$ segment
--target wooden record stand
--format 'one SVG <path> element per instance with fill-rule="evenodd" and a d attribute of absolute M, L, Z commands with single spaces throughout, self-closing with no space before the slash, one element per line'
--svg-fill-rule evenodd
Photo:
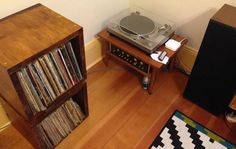
<path fill-rule="evenodd" d="M 153 60 L 149 55 L 136 47 L 115 36 L 112 35 L 105 30 L 102 30 L 98 35 L 102 40 L 102 45 L 103 59 L 106 64 L 108 63 L 109 58 L 115 59 L 140 73 L 144 76 L 146 76 L 149 78 L 149 82 L 148 93 L 152 95 L 154 85 L 157 77 L 157 75 L 160 70 L 163 66 L 164 64 L 158 62 Z M 132 64 L 128 62 L 124 59 L 115 55 L 111 52 L 112 47 L 115 47 L 120 49 L 125 53 L 133 57 L 139 61 L 140 63 L 144 63 L 148 68 L 148 71 L 145 72 L 140 69 Z M 173 68 L 175 61 L 176 54 L 178 50 L 177 51 L 173 51 L 169 49 L 165 48 L 165 46 L 163 45 L 156 50 L 161 51 L 163 50 L 167 52 L 167 55 L 170 59 L 169 70 L 171 71 Z M 185 38 L 176 34 L 172 36 L 172 39 L 179 41 L 180 41 L 184 39 Z M 178 48 L 180 49 L 183 45 L 187 43 L 187 39 L 183 41 L 182 41 L 181 46 Z"/>

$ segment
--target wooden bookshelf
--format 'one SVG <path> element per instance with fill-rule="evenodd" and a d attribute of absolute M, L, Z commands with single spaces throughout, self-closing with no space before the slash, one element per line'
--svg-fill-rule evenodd
<path fill-rule="evenodd" d="M 35 5 L 0 20 L 0 74 L 0 94 L 3 99 L 1 101 L 12 123 L 28 140 L 36 148 L 53 148 L 61 141 L 88 116 L 87 89 L 86 81 L 87 77 L 85 62 L 84 44 L 83 35 L 83 28 L 39 3 Z M 54 142 L 55 136 L 50 136 L 50 133 L 41 125 L 48 120 L 53 122 L 49 124 L 50 130 L 57 131 L 59 138 Z M 67 126 L 58 124 L 62 121 L 68 124 Z M 78 117 L 78 122 L 73 120 Z M 58 111 L 62 112 L 61 117 Z M 47 144 L 45 140 L 50 141 Z M 72 110 L 76 111 L 74 114 Z"/>

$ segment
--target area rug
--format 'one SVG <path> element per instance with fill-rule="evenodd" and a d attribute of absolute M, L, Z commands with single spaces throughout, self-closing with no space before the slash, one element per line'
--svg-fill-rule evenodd
<path fill-rule="evenodd" d="M 236 146 L 228 141 L 217 135 L 211 131 L 205 128 L 205 127 L 194 121 L 180 112 L 179 111 L 175 111 L 171 117 L 167 122 L 159 134 L 155 139 L 149 148 L 152 149 L 160 148 L 169 149 L 175 148 L 178 149 L 205 149 L 203 148 L 210 149 L 236 149 Z"/>

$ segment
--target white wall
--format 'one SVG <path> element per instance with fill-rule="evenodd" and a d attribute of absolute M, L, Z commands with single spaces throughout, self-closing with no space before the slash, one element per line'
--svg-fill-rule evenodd
<path fill-rule="evenodd" d="M 92 40 L 97 33 L 103 28 L 103 22 L 113 15 L 125 8 L 129 7 L 129 0 L 94 0 L 25 0 L 21 1 L 15 0 L 8 0 L 6 1 L 1 1 L 0 4 L 0 18 L 2 18 L 13 13 L 28 7 L 37 3 L 41 3 L 46 6 L 75 22 L 84 27 L 84 33 L 85 43 L 86 43 Z"/>
<path fill-rule="evenodd" d="M 188 45 L 193 48 L 197 50 L 199 49 L 200 45 L 206 29 L 209 20 L 215 13 L 224 3 L 231 4 L 231 5 L 236 6 L 236 0 L 144 0 L 130 0 L 130 4 L 133 5 L 140 7 L 153 13 L 169 19 L 175 22 L 177 28 L 176 32 L 187 37 L 188 37 L 189 41 Z"/>

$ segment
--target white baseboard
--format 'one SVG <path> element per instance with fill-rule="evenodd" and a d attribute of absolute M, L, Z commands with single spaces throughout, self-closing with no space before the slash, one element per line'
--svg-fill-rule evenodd
<path fill-rule="evenodd" d="M 186 46 L 184 46 L 178 51 L 177 56 L 177 62 L 176 66 L 181 69 L 183 70 L 188 74 L 190 74 L 192 70 L 194 64 L 198 51 L 185 45 Z"/>
<path fill-rule="evenodd" d="M 6 114 L 5 111 L 2 106 L 0 102 L 0 132 L 5 128 L 11 123 Z"/>
<path fill-rule="evenodd" d="M 11 123 L 11 121 L 9 121 L 0 126 L 0 132 L 7 128 Z"/>
<path fill-rule="evenodd" d="M 198 51 L 185 45 L 178 51 L 177 58 L 177 67 L 183 70 L 188 74 L 190 74 L 196 58 Z M 86 68 L 88 69 L 95 65 L 97 63 L 102 60 L 102 48 L 101 43 L 99 40 L 99 38 L 95 38 L 95 39 L 86 44 L 85 48 L 86 62 Z"/>
<path fill-rule="evenodd" d="M 101 41 L 100 43 L 99 38 L 95 38 L 95 39 L 91 41 L 85 45 L 85 50 L 86 64 L 86 68 L 87 70 L 93 66 L 97 63 L 102 60 L 102 50 Z"/>

